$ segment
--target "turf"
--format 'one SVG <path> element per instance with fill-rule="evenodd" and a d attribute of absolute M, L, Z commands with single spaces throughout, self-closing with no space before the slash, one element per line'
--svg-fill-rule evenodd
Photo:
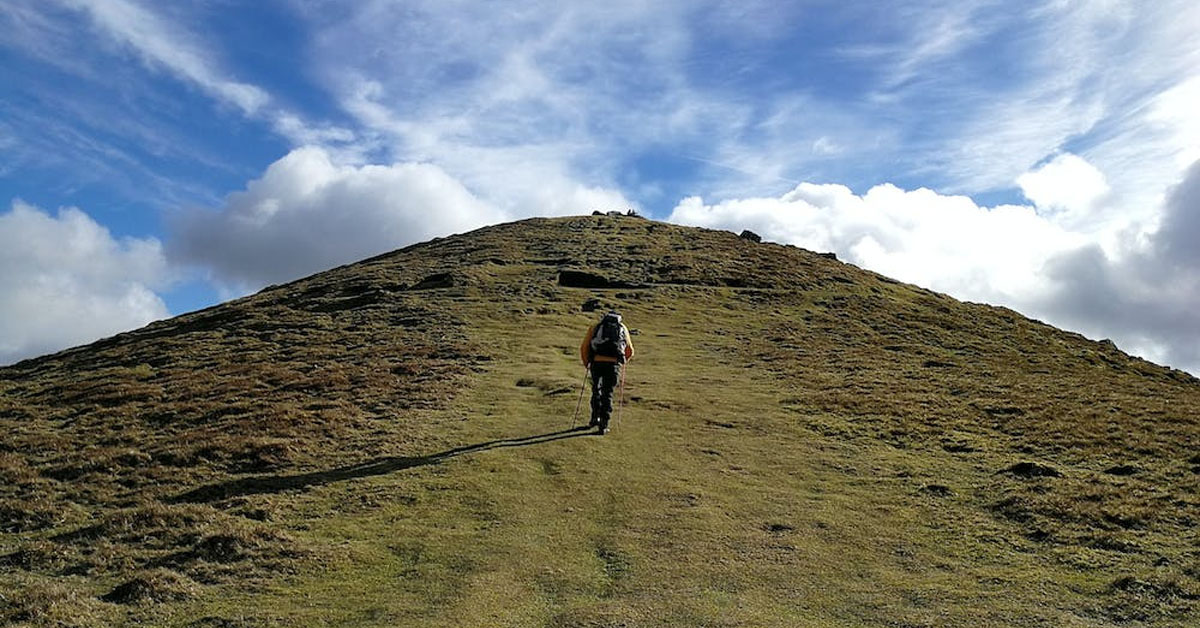
<path fill-rule="evenodd" d="M 963 303 L 802 250 L 626 216 L 525 220 L 425 243 L 84 347 L 0 370 L 0 617 L 19 625 L 328 626 L 1191 626 L 1200 621 L 1200 459 L 1193 450 L 1200 431 L 1200 386 L 1195 379 L 999 308 Z M 606 437 L 570 428 L 583 375 L 576 346 L 595 313 L 580 311 L 591 300 L 624 313 L 639 354 L 627 370 L 621 414 Z"/>

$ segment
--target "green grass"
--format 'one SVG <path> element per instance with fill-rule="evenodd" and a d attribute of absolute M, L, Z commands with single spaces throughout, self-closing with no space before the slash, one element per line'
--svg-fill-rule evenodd
<path fill-rule="evenodd" d="M 623 217 L 525 221 L 437 241 L 274 289 L 214 311 L 241 313 L 210 328 L 201 313 L 150 339 L 137 336 L 2 371 L 0 417 L 7 434 L 0 461 L 15 528 L 0 536 L 0 572 L 9 620 L 37 625 L 292 626 L 1015 626 L 1194 625 L 1200 615 L 1195 453 L 1200 389 L 1193 379 L 996 308 L 962 304 L 791 248 L 750 244 L 733 236 Z M 639 353 L 627 372 L 624 410 L 605 437 L 568 431 L 583 373 L 575 354 L 591 315 L 578 311 L 593 296 L 624 312 Z M 590 291 L 555 284 L 558 267 L 587 270 L 633 287 Z M 118 605 L 98 599 L 138 574 L 164 599 Z M 406 292 L 430 274 L 449 271 L 454 286 Z M 1059 475 L 1025 477 L 1005 470 L 1027 461 Z M 103 433 L 115 442 L 77 451 Z"/>

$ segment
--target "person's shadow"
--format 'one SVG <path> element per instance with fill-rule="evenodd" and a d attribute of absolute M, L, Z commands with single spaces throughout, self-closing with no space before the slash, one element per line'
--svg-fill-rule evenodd
<path fill-rule="evenodd" d="M 423 456 L 406 456 L 386 457 L 358 464 L 329 470 L 290 475 L 257 476 L 202 486 L 169 499 L 170 503 L 197 503 L 210 502 L 246 495 L 277 492 L 357 478 L 388 474 L 400 470 L 436 464 L 454 457 L 495 449 L 531 445 L 592 434 L 588 427 L 577 427 L 570 429 L 524 437 L 499 439 L 461 447 Z"/>

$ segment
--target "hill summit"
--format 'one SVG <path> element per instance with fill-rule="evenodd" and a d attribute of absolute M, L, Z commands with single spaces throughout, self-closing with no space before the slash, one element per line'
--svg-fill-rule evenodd
<path fill-rule="evenodd" d="M 0 619 L 20 625 L 305 626 L 983 626 L 1197 625 L 1200 621 L 1200 454 L 1200 385 L 1195 379 L 1001 308 L 961 302 L 798 248 L 624 215 L 523 220 L 426 242 L 81 347 L 0 369 Z M 622 312 L 639 350 L 626 372 L 620 414 L 606 437 L 572 428 L 583 375 L 577 344 L 599 310 Z"/>

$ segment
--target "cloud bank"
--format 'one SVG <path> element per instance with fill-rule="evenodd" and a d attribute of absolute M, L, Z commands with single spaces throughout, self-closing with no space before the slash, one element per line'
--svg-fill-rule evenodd
<path fill-rule="evenodd" d="M 229 195 L 219 209 L 194 209 L 178 212 L 172 216 L 166 253 L 175 264 L 199 266 L 230 294 L 239 294 L 273 283 L 286 281 L 427 239 L 504 220 L 507 216 L 473 195 L 462 184 L 434 165 L 415 163 L 353 166 L 336 164 L 323 148 L 309 147 L 294 150 L 270 166 L 261 178 L 251 181 L 244 190 Z"/>
<path fill-rule="evenodd" d="M 772 240 L 819 251 L 833 251 L 851 263 L 967 300 L 1011 303 L 1029 293 L 1046 289 L 1039 271 L 1047 258 L 1086 241 L 1038 215 L 1032 207 L 1012 205 L 983 208 L 966 196 L 945 196 L 926 189 L 904 190 L 890 184 L 876 186 L 859 196 L 843 185 L 802 183 L 782 197 L 735 199 L 707 205 L 699 196 L 682 200 L 667 219 L 677 223 L 733 230 L 748 228 Z"/>
<path fill-rule="evenodd" d="M 1095 336 L 1111 335 L 1122 347 L 1161 363 L 1169 364 L 1200 374 L 1200 246 L 1200 161 L 1196 161 L 1168 195 L 1159 227 L 1151 233 L 1127 236 L 1123 252 L 1112 254 L 1095 244 L 1088 244 L 1048 259 L 1044 273 L 1051 283 L 1052 293 L 1032 305 L 1058 324 Z"/>
<path fill-rule="evenodd" d="M 167 286 L 171 277 L 160 243 L 154 239 L 117 239 L 78 208 L 60 209 L 55 216 L 17 200 L 6 213 L 0 214 L 0 365 L 94 340 L 168 316 L 167 308 L 153 290 Z"/>
<path fill-rule="evenodd" d="M 1200 241 L 1200 161 L 1195 164 L 1168 197 L 1162 209 L 1162 222 L 1151 231 L 1125 231 L 1110 248 L 1070 228 L 1076 216 L 1098 204 L 1106 192 L 1103 175 L 1081 158 L 1067 154 L 1021 178 L 1034 205 L 980 206 L 966 196 L 946 196 L 926 189 L 904 190 L 889 184 L 875 186 L 860 196 L 842 185 L 802 183 L 780 197 L 743 198 L 708 204 L 698 196 L 682 200 L 667 219 L 673 222 L 736 231 L 747 227 L 772 240 L 820 251 L 833 251 L 850 263 L 967 300 L 1006 305 L 1034 317 L 1099 338 L 1108 337 L 1135 354 L 1196 373 L 1200 371 L 1200 257 L 1195 242 Z"/>

